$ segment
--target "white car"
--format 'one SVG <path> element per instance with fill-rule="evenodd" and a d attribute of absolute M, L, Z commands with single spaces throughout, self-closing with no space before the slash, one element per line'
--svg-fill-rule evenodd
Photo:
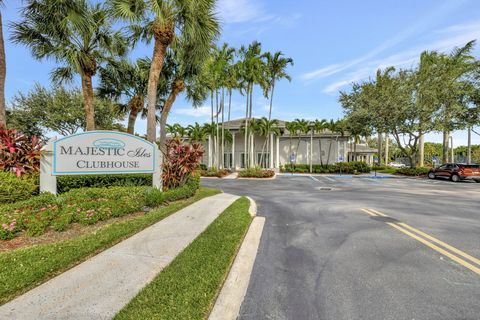
<path fill-rule="evenodd" d="M 397 168 L 402 168 L 406 167 L 406 165 L 402 163 L 400 163 L 392 162 L 388 164 L 390 167 Z"/>

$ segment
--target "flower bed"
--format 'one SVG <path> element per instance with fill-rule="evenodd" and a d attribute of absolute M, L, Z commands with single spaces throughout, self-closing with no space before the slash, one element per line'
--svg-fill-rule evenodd
<path fill-rule="evenodd" d="M 271 178 L 275 176 L 275 172 L 272 170 L 257 168 L 249 168 L 243 170 L 238 173 L 238 177 L 243 178 Z"/>
<path fill-rule="evenodd" d="M 226 169 L 222 169 L 210 168 L 212 169 L 202 170 L 200 172 L 201 176 L 204 177 L 215 177 L 222 178 L 230 174 L 232 172 Z"/>
<path fill-rule="evenodd" d="M 31 198 L 27 200 L 0 206 L 0 239 L 6 240 L 13 238 L 22 232 L 32 236 L 41 235 L 48 229 L 63 231 L 72 223 L 78 223 L 86 225 L 93 224 L 114 217 L 119 217 L 140 211 L 146 206 L 151 207 L 157 206 L 165 202 L 173 201 L 192 196 L 199 187 L 199 177 L 190 177 L 185 185 L 181 187 L 162 192 L 150 187 L 127 187 L 93 188 L 74 189 L 57 197 L 51 194 L 43 194 Z"/>

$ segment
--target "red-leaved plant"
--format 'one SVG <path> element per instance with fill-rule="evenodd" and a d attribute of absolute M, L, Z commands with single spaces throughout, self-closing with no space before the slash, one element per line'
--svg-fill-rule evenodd
<path fill-rule="evenodd" d="M 163 171 L 163 186 L 165 190 L 176 188 L 184 185 L 190 175 L 195 173 L 195 172 L 199 166 L 200 160 L 204 153 L 203 145 L 197 143 L 187 144 L 180 141 L 177 137 L 176 139 L 167 140 L 166 153 L 164 156 Z"/>
<path fill-rule="evenodd" d="M 40 168 L 41 143 L 37 137 L 29 137 L 20 133 L 13 129 L 7 129 L 1 126 L 0 127 L 0 171 L 15 172 L 17 176 L 21 176 L 27 173 L 34 173 L 39 172 Z"/>

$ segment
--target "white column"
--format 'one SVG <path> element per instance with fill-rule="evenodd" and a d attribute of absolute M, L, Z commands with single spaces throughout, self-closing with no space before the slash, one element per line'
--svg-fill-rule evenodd
<path fill-rule="evenodd" d="M 53 175 L 53 142 L 57 139 L 55 138 L 50 139 L 46 146 L 45 145 L 42 149 L 40 163 L 40 192 L 48 192 L 57 195 L 57 183 L 56 176 Z"/>
<path fill-rule="evenodd" d="M 213 155 L 212 154 L 212 138 L 210 134 L 208 137 L 208 168 L 211 168 L 213 164 L 212 160 Z"/>
<path fill-rule="evenodd" d="M 235 156 L 235 133 L 232 133 L 232 162 L 231 166 L 233 171 L 236 171 Z"/>
<path fill-rule="evenodd" d="M 275 168 L 279 169 L 280 167 L 280 163 L 279 150 L 280 142 L 280 138 L 281 137 L 277 136 L 276 143 L 276 164 Z"/>
<path fill-rule="evenodd" d="M 274 168 L 273 150 L 274 136 L 274 134 L 271 134 L 270 137 L 270 142 L 269 159 L 269 166 L 271 169 Z"/>
<path fill-rule="evenodd" d="M 389 135 L 387 132 L 385 135 L 385 165 L 388 165 L 389 161 Z"/>

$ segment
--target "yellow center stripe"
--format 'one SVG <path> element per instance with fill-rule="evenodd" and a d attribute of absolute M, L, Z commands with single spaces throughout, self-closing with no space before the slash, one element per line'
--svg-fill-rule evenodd
<path fill-rule="evenodd" d="M 386 222 L 387 224 L 405 234 L 429 247 L 434 250 L 440 253 L 454 261 L 479 275 L 480 275 L 480 268 L 458 257 L 433 243 L 428 241 L 424 239 L 419 236 L 420 235 L 438 244 L 479 265 L 480 265 L 480 260 L 435 238 L 404 223 L 400 223 Z M 360 209 L 372 216 L 379 216 L 388 217 L 387 215 L 380 212 L 376 210 L 370 209 Z M 418 233 L 418 235 L 414 234 L 408 230 Z"/>

